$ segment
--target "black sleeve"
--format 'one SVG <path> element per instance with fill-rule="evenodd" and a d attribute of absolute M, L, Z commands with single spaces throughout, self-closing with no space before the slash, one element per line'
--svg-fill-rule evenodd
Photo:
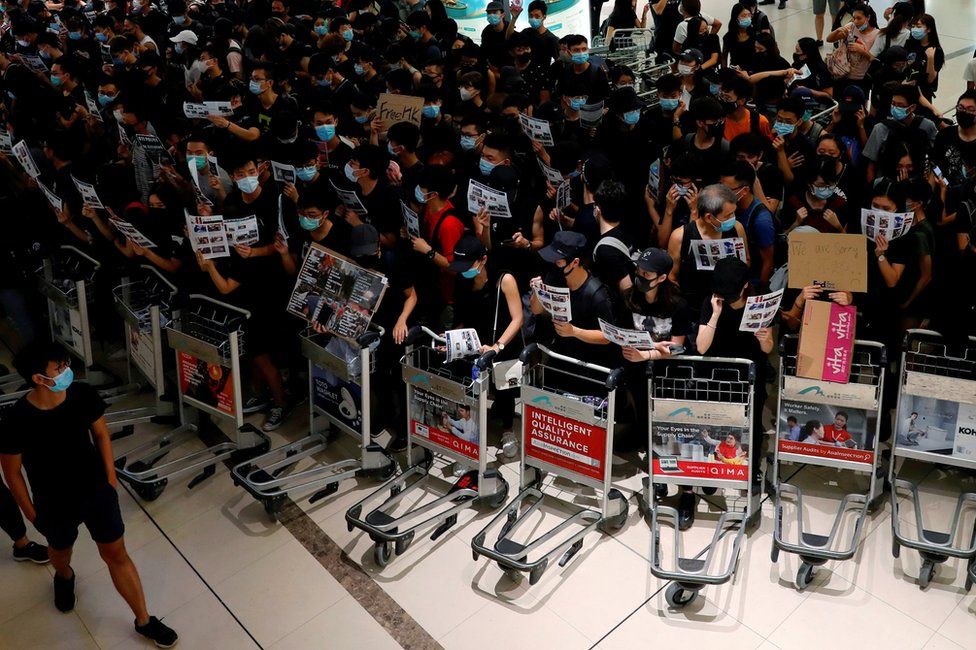
<path fill-rule="evenodd" d="M 76 400 L 77 410 L 80 420 L 88 426 L 89 426 L 99 419 L 106 411 L 107 405 L 95 389 L 89 384 L 81 382 L 72 385 L 72 389 L 74 393 L 71 397 Z"/>
<path fill-rule="evenodd" d="M 20 438 L 24 433 L 24 429 L 21 417 L 21 410 L 19 402 L 6 409 L 4 414 L 0 419 L 0 454 L 15 455 L 19 455 L 24 451 L 20 442 Z"/>

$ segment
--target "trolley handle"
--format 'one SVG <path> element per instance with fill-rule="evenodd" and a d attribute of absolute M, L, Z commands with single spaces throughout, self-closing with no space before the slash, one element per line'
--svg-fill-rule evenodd
<path fill-rule="evenodd" d="M 947 359 L 964 362 L 970 360 L 965 357 L 952 356 L 948 354 L 948 343 L 945 338 L 941 333 L 932 330 L 918 328 L 907 330 L 903 339 L 903 351 L 908 352 L 910 339 L 914 335 L 930 336 L 939 339 L 942 344 L 946 346 L 946 352 L 943 356 Z M 968 335 L 967 339 L 972 344 L 976 344 L 976 337 Z"/>
<path fill-rule="evenodd" d="M 446 343 L 446 339 L 440 336 L 425 326 L 420 325 L 416 325 L 409 330 L 404 342 L 405 346 L 414 345 L 419 342 L 425 335 L 436 341 L 443 343 Z"/>
<path fill-rule="evenodd" d="M 624 375 L 624 368 L 619 367 L 612 370 L 607 378 L 605 385 L 608 391 L 615 391 Z"/>
<path fill-rule="evenodd" d="M 487 351 L 476 360 L 474 365 L 481 371 L 485 370 L 490 367 L 491 363 L 497 354 L 497 350 L 491 349 Z"/>
<path fill-rule="evenodd" d="M 541 353 L 550 358 L 557 360 L 583 368 L 597 371 L 610 375 L 613 371 L 606 367 L 580 360 L 564 355 L 552 351 L 546 347 L 540 344 L 534 344 Z"/>
<path fill-rule="evenodd" d="M 59 247 L 61 250 L 70 251 L 76 254 L 80 257 L 88 261 L 93 265 L 95 270 L 97 270 L 101 267 L 101 263 L 86 253 L 82 251 L 78 248 L 74 246 L 70 245 L 63 245 Z"/>
<path fill-rule="evenodd" d="M 188 298 L 192 300 L 201 300 L 225 308 L 243 315 L 246 319 L 250 319 L 251 315 L 250 311 L 235 306 L 212 298 L 206 295 L 193 293 L 194 294 L 189 294 Z"/>
<path fill-rule="evenodd" d="M 140 268 L 154 275 L 161 282 L 170 289 L 170 294 L 172 298 L 178 291 L 177 287 L 171 282 L 155 267 L 144 263 Z"/>

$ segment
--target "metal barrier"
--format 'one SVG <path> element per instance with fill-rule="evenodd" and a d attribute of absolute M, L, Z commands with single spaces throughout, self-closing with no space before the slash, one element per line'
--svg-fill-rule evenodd
<path fill-rule="evenodd" d="M 931 583 L 938 565 L 953 557 L 969 562 L 966 586 L 968 591 L 976 576 L 976 523 L 972 534 L 965 537 L 959 527 L 964 515 L 976 509 L 976 493 L 966 492 L 959 495 L 948 531 L 926 529 L 918 486 L 910 480 L 897 476 L 896 460 L 902 458 L 972 470 L 976 469 L 976 336 L 961 342 L 949 342 L 936 332 L 916 329 L 907 331 L 903 348 L 894 444 L 889 474 L 891 487 L 893 554 L 897 559 L 902 546 L 919 551 L 923 561 L 918 579 L 919 586 L 924 589 Z M 905 495 L 910 499 L 915 515 L 915 534 L 903 533 L 900 522 L 898 495 Z"/>
<path fill-rule="evenodd" d="M 332 335 L 317 333 L 310 329 L 302 335 L 302 351 L 308 361 L 309 383 L 309 435 L 295 442 L 278 447 L 263 455 L 255 457 L 233 468 L 234 481 L 263 504 L 269 515 L 276 518 L 286 498 L 312 493 L 308 502 L 314 503 L 338 491 L 340 481 L 362 475 L 387 479 L 396 472 L 397 461 L 373 441 L 371 418 L 372 395 L 370 378 L 376 369 L 376 350 L 383 334 L 382 328 L 375 326 L 354 344 Z M 360 442 L 360 457 L 298 469 L 299 463 L 325 450 L 328 445 L 330 431 L 346 433 Z M 352 364 L 346 356 L 346 350 L 356 358 Z"/>
<path fill-rule="evenodd" d="M 628 505 L 622 493 L 611 487 L 612 456 L 616 394 L 622 369 L 613 370 L 557 354 L 538 344 L 530 344 L 522 353 L 523 369 L 522 398 L 521 492 L 472 539 L 473 558 L 483 556 L 495 562 L 514 578 L 528 572 L 530 584 L 535 584 L 555 557 L 560 557 L 558 566 L 563 567 L 581 550 L 584 536 L 597 528 L 605 532 L 619 529 L 627 519 Z M 542 482 L 547 473 L 597 490 L 600 496 L 601 510 L 585 509 L 577 511 L 534 539 L 515 540 L 516 534 L 543 504 L 545 494 Z M 487 541 L 489 533 L 498 527 L 499 533 L 491 543 Z M 522 503 L 532 501 L 521 513 Z M 575 392 L 567 392 L 567 385 Z"/>
<path fill-rule="evenodd" d="M 374 558 L 378 566 L 385 566 L 393 557 L 406 551 L 420 530 L 436 526 L 429 539 L 436 540 L 457 523 L 458 515 L 462 510 L 481 504 L 498 509 L 508 496 L 508 484 L 498 471 L 487 467 L 487 414 L 491 367 L 494 351 L 485 352 L 474 364 L 460 361 L 445 365 L 443 352 L 435 348 L 435 343 L 444 343 L 444 339 L 425 327 L 415 327 L 408 333 L 406 353 L 400 362 L 407 392 L 408 445 L 407 454 L 412 464 L 349 509 L 346 514 L 347 529 L 357 528 L 367 533 L 374 542 Z M 427 487 L 435 454 L 467 468 L 476 467 L 462 475 L 448 491 L 430 502 L 398 512 L 398 507 L 407 495 Z M 423 346 L 418 343 L 427 336 L 431 342 Z"/>
<path fill-rule="evenodd" d="M 746 527 L 758 522 L 760 495 L 753 478 L 756 469 L 750 460 L 751 446 L 762 442 L 753 438 L 753 419 L 755 370 L 751 361 L 740 359 L 722 359 L 706 357 L 675 357 L 654 361 L 649 370 L 649 480 L 643 499 L 651 515 L 651 573 L 659 578 L 673 581 L 664 594 L 670 607 L 681 608 L 693 602 L 703 586 L 726 583 L 735 572 Z M 679 514 L 676 508 L 658 504 L 651 493 L 653 484 L 672 484 L 710 490 L 733 490 L 745 496 L 744 505 L 739 497 L 728 498 L 725 510 L 716 524 L 711 542 L 700 557 L 682 557 L 682 535 L 678 527 Z M 665 568 L 661 560 L 660 537 L 662 517 L 672 522 L 674 530 L 673 559 L 672 568 Z M 728 531 L 735 534 L 727 564 L 716 572 L 712 570 L 719 541 Z"/>
<path fill-rule="evenodd" d="M 240 360 L 246 352 L 246 324 L 251 315 L 247 311 L 202 295 L 190 294 L 188 303 L 167 327 L 167 339 L 176 356 L 177 380 L 179 399 L 180 427 L 159 435 L 121 455 L 115 461 L 119 477 L 131 485 L 142 499 L 152 501 L 160 495 L 170 480 L 185 474 L 201 472 L 187 484 L 190 489 L 214 474 L 218 462 L 251 454 L 265 453 L 270 447 L 270 439 L 251 425 L 243 422 Z M 213 425 L 205 416 L 211 416 L 234 426 L 234 440 L 222 442 L 177 456 L 175 449 L 199 436 L 198 425 L 187 422 L 185 409 L 188 405 L 199 414 L 201 423 Z M 160 464 L 169 455 L 176 456 Z"/>
<path fill-rule="evenodd" d="M 803 590 L 813 581 L 816 567 L 830 560 L 843 561 L 855 556 L 866 515 L 878 507 L 883 496 L 884 471 L 879 465 L 878 440 L 882 404 L 884 371 L 887 362 L 884 346 L 875 342 L 855 341 L 849 383 L 843 384 L 809 379 L 796 376 L 798 337 L 791 335 L 784 338 L 780 346 L 781 367 L 779 392 L 777 438 L 771 474 L 775 500 L 774 536 L 771 558 L 776 563 L 781 550 L 799 555 L 802 561 L 795 579 L 796 589 Z M 868 475 L 870 484 L 866 494 L 845 494 L 840 503 L 830 531 L 827 535 L 803 531 L 803 491 L 799 487 L 780 480 L 780 463 L 785 461 L 848 470 Z M 784 496 L 790 499 L 796 511 L 796 539 L 791 541 L 784 536 Z M 853 532 L 847 544 L 839 547 L 836 542 L 847 513 L 856 512 Z"/>

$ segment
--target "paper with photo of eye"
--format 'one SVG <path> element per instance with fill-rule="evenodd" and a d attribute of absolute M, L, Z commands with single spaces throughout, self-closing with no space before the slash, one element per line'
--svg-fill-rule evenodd
<path fill-rule="evenodd" d="M 509 206 L 507 193 L 490 187 L 473 179 L 469 181 L 467 196 L 468 210 L 473 214 L 477 214 L 482 208 L 486 209 L 491 218 L 511 218 L 512 214 Z"/>
<path fill-rule="evenodd" d="M 536 118 L 520 113 L 519 119 L 522 129 L 526 136 L 541 143 L 545 146 L 554 146 L 554 139 L 551 130 L 550 125 L 548 121 Z"/>
<path fill-rule="evenodd" d="M 482 344 L 477 332 L 474 328 L 462 328 L 464 329 L 449 330 L 445 332 L 446 346 L 446 356 L 445 363 L 449 363 L 459 359 L 479 354 Z"/>

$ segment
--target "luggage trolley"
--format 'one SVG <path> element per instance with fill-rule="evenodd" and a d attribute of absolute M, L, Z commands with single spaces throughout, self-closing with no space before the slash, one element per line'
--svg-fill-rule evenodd
<path fill-rule="evenodd" d="M 353 344 L 328 334 L 321 334 L 309 329 L 302 335 L 302 350 L 308 361 L 309 383 L 309 435 L 297 441 L 278 447 L 263 455 L 255 457 L 233 468 L 234 481 L 262 503 L 269 515 L 276 518 L 286 499 L 294 494 L 311 494 L 309 501 L 314 503 L 338 491 L 340 481 L 362 475 L 389 479 L 397 469 L 397 461 L 372 439 L 370 377 L 376 369 L 375 352 L 384 331 L 376 324 Z M 361 441 L 361 457 L 325 465 L 317 464 L 298 470 L 299 463 L 325 450 L 332 429 L 343 432 Z M 345 354 L 346 349 L 356 355 L 354 363 L 348 363 Z"/>
<path fill-rule="evenodd" d="M 123 435 L 131 434 L 134 424 L 148 421 L 163 422 L 173 419 L 166 409 L 162 398 L 165 391 L 162 333 L 173 317 L 172 305 L 177 289 L 156 268 L 146 265 L 140 265 L 137 276 L 115 287 L 113 294 L 117 311 L 123 319 L 129 373 L 128 380 L 132 383 L 132 367 L 136 368 L 154 392 L 155 406 L 131 409 L 106 413 L 106 417 L 110 427 L 122 427 Z"/>
<path fill-rule="evenodd" d="M 128 482 L 142 499 L 152 501 L 162 493 L 171 478 L 190 473 L 201 472 L 188 483 L 191 489 L 215 473 L 217 463 L 227 459 L 237 459 L 243 455 L 265 453 L 270 447 L 270 439 L 249 423 L 243 422 L 240 360 L 246 351 L 245 327 L 250 314 L 244 310 L 202 295 L 190 294 L 188 303 L 167 327 L 167 338 L 176 355 L 177 383 L 179 391 L 180 426 L 156 437 L 116 458 L 115 462 L 120 478 Z M 180 446 L 197 437 L 205 425 L 214 426 L 205 416 L 213 416 L 234 425 L 236 435 L 233 441 L 220 442 L 201 450 L 189 452 L 160 463 Z M 197 411 L 200 425 L 187 422 L 184 405 L 192 407 Z"/>
<path fill-rule="evenodd" d="M 522 351 L 523 379 L 521 390 L 523 435 L 520 466 L 521 492 L 472 539 L 473 558 L 483 556 L 494 561 L 514 578 L 527 571 L 531 586 L 537 582 L 555 557 L 562 568 L 581 550 L 584 536 L 596 528 L 606 532 L 619 529 L 627 518 L 628 504 L 622 493 L 611 485 L 613 439 L 616 393 L 623 369 L 610 369 L 564 356 L 537 344 L 531 344 Z M 579 510 L 536 538 L 516 541 L 515 536 L 534 512 L 540 509 L 544 500 L 543 480 L 548 473 L 597 490 L 600 495 L 600 510 L 586 508 Z M 504 521 L 492 543 L 487 541 L 489 534 Z M 573 388 L 571 393 L 560 388 Z"/>
<path fill-rule="evenodd" d="M 976 493 L 966 492 L 959 495 L 948 531 L 926 529 L 917 483 L 898 476 L 895 466 L 899 457 L 971 470 L 976 469 L 976 337 L 970 337 L 963 342 L 951 343 L 934 331 L 915 329 L 906 333 L 902 358 L 895 437 L 889 474 L 891 486 L 893 556 L 898 558 L 901 545 L 919 551 L 923 561 L 917 581 L 921 589 L 927 588 L 935 575 L 937 566 L 952 557 L 968 561 L 966 587 L 968 592 L 976 578 L 976 524 L 972 534 L 964 538 L 960 526 L 964 515 L 971 516 L 976 507 Z M 900 495 L 910 498 L 915 516 L 916 532 L 913 536 L 901 531 L 898 499 Z"/>
<path fill-rule="evenodd" d="M 760 493 L 753 481 L 755 469 L 750 461 L 752 444 L 762 444 L 753 437 L 753 421 L 755 369 L 749 360 L 683 356 L 654 361 L 649 370 L 649 484 L 642 498 L 651 515 L 651 572 L 655 577 L 672 581 L 665 593 L 667 604 L 676 609 L 693 602 L 703 586 L 727 583 L 735 573 L 746 527 L 758 523 Z M 676 508 L 658 504 L 653 497 L 652 484 L 686 485 L 706 489 L 733 489 L 738 493 L 727 499 L 727 507 L 718 520 L 710 543 L 699 557 L 682 557 L 682 535 L 678 527 L 679 514 Z M 660 553 L 661 517 L 674 522 L 673 568 L 665 568 Z M 712 571 L 719 542 L 729 532 L 734 533 L 730 556 L 723 569 Z"/>
<path fill-rule="evenodd" d="M 486 504 L 491 508 L 499 508 L 508 497 L 508 485 L 497 469 L 487 468 L 487 414 L 491 361 L 496 354 L 491 350 L 471 364 L 462 362 L 445 365 L 443 353 L 434 348 L 434 343 L 446 341 L 425 327 L 415 327 L 408 333 L 406 353 L 400 362 L 407 392 L 408 443 L 407 454 L 412 464 L 349 509 L 346 514 L 347 528 L 364 530 L 375 543 L 374 558 L 379 567 L 386 566 L 393 556 L 405 552 L 421 529 L 437 525 L 430 538 L 434 541 L 456 524 L 459 512 L 475 505 Z M 428 503 L 397 513 L 397 506 L 411 492 L 426 487 L 435 454 L 466 467 L 477 467 L 460 477 L 447 493 Z M 431 338 L 431 344 L 417 345 L 426 336 Z M 381 499 L 381 503 L 370 509 L 366 506 Z M 458 436 L 454 430 L 461 431 L 464 437 Z M 478 441 L 469 439 L 474 434 Z"/>
<path fill-rule="evenodd" d="M 772 470 L 775 505 L 774 533 L 771 560 L 776 563 L 781 550 L 799 555 L 802 561 L 794 581 L 796 588 L 802 591 L 813 581 L 816 568 L 831 560 L 841 561 L 850 559 L 856 553 L 866 516 L 878 507 L 883 496 L 884 470 L 879 467 L 878 438 L 881 414 L 884 369 L 887 363 L 884 345 L 875 342 L 855 341 L 849 383 L 845 384 L 814 380 L 797 376 L 798 337 L 790 335 L 780 345 L 781 370 L 779 392 L 777 437 Z M 841 499 L 836 516 L 827 535 L 803 531 L 803 492 L 798 486 L 779 481 L 780 463 L 784 461 L 848 470 L 869 475 L 869 488 L 865 494 L 851 493 Z M 784 496 L 792 502 L 796 510 L 796 539 L 788 540 L 784 534 Z M 837 543 L 839 533 L 850 512 L 856 513 L 852 534 L 846 547 Z M 788 418 L 798 423 L 791 427 Z"/>

